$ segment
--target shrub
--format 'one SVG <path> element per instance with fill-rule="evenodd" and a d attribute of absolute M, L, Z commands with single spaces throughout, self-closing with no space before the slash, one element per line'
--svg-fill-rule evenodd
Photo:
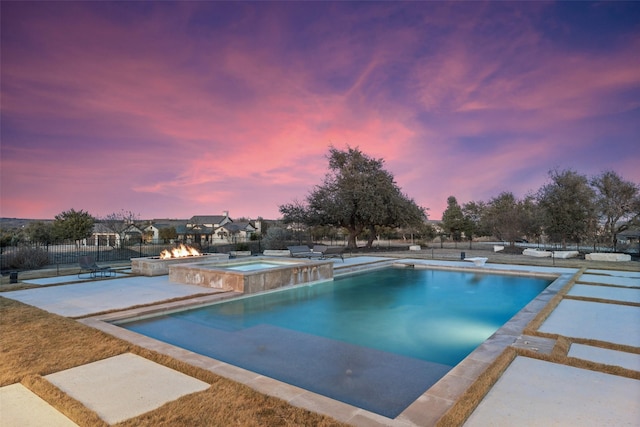
<path fill-rule="evenodd" d="M 236 245 L 236 251 L 249 251 L 250 249 L 249 245 L 246 243 L 239 243 L 237 244 Z"/>
<path fill-rule="evenodd" d="M 287 249 L 287 242 L 291 240 L 292 233 L 288 230 L 282 228 L 276 227 L 270 227 L 267 232 L 262 241 L 263 245 L 265 249 L 274 250 L 278 250 Z"/>
<path fill-rule="evenodd" d="M 23 270 L 36 269 L 45 266 L 49 264 L 49 257 L 47 252 L 39 248 L 33 248 L 22 246 L 11 252 L 3 254 L 5 258 L 3 264 L 5 266 L 9 269 L 16 269 Z"/>

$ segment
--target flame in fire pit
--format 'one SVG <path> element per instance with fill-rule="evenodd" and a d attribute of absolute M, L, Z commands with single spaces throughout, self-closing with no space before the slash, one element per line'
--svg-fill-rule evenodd
<path fill-rule="evenodd" d="M 198 250 L 192 247 L 182 244 L 178 247 L 170 250 L 164 250 L 159 254 L 160 259 L 165 259 L 178 258 L 192 256 L 199 256 L 202 254 Z"/>

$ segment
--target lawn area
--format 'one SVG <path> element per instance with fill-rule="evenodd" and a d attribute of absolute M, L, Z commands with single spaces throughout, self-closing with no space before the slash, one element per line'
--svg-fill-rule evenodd
<path fill-rule="evenodd" d="M 61 391 L 42 377 L 46 375 L 127 352 L 133 353 L 211 384 L 208 389 L 182 397 L 155 410 L 118 424 L 118 426 L 162 425 L 181 426 L 231 425 L 254 426 L 341 426 L 345 425 L 328 417 L 292 406 L 282 400 L 262 394 L 248 387 L 171 358 L 126 342 L 72 320 L 0 296 L 0 387 L 20 382 L 80 426 L 108 426 L 95 413 Z"/>

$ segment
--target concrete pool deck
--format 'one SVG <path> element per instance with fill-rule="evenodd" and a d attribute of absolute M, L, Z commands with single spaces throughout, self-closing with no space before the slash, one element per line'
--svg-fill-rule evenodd
<path fill-rule="evenodd" d="M 426 426 L 434 424 L 463 392 L 505 347 L 519 345 L 523 342 L 540 347 L 553 344 L 553 339 L 537 337 L 520 337 L 519 332 L 554 295 L 577 274 L 576 283 L 538 330 L 543 333 L 581 340 L 597 340 L 596 345 L 572 343 L 568 356 L 604 365 L 616 365 L 632 371 L 640 371 L 640 308 L 636 297 L 640 288 L 640 272 L 588 269 L 580 275 L 579 269 L 487 264 L 481 268 L 475 268 L 466 261 L 457 262 L 371 257 L 354 257 L 335 264 L 336 275 L 394 263 L 426 267 L 463 269 L 479 272 L 509 272 L 519 274 L 560 275 L 562 280 L 527 306 L 506 325 L 395 419 L 391 420 L 265 377 L 133 333 L 104 322 L 110 315 L 81 319 L 84 323 L 148 348 L 173 356 L 250 386 L 264 393 L 282 398 L 291 404 L 329 415 L 341 421 L 355 425 Z M 507 425 L 636 425 L 640 415 L 640 380 L 606 373 L 597 366 L 589 370 L 521 356 L 517 356 L 469 417 L 466 426 Z M 172 298 L 203 294 L 203 288 L 174 290 L 173 286 L 188 287 L 169 283 L 166 277 L 147 278 L 128 277 L 74 284 L 7 292 L 0 294 L 58 314 L 74 317 L 162 301 Z M 0 410 L 3 414 L 0 425 L 28 425 L 24 419 L 13 424 L 4 404 L 19 395 L 24 397 L 25 391 L 15 385 L 0 388 Z M 112 361 L 108 368 L 91 370 L 91 380 L 96 383 L 108 382 L 113 372 L 125 372 L 131 361 L 121 358 Z M 35 414 L 50 414 L 43 407 L 48 403 L 35 399 L 22 400 L 34 411 L 21 409 L 22 416 L 36 417 L 34 425 L 51 424 L 52 419 L 45 415 L 46 423 Z M 59 375 L 56 385 L 63 390 L 81 373 L 77 370 L 92 364 L 69 369 L 68 375 Z M 124 375 L 118 389 L 134 389 L 145 381 L 134 375 Z M 73 397 L 89 408 L 95 398 L 81 388 Z M 142 374 L 154 371 L 156 363 L 143 359 L 135 364 Z M 629 346 L 637 351 L 619 351 L 606 348 L 608 344 Z M 131 415 L 116 409 L 111 419 L 126 419 Z M 194 303 L 192 299 L 163 305 L 176 306 Z M 199 296 L 200 301 L 223 297 L 221 295 Z M 159 402 L 177 399 L 178 395 L 165 395 Z M 105 405 L 110 404 L 108 396 L 99 399 Z M 188 386 L 183 393 L 193 392 Z"/>

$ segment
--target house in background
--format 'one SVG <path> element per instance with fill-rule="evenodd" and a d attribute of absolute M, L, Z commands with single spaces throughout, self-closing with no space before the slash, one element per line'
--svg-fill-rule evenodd
<path fill-rule="evenodd" d="M 640 228 L 632 227 L 621 232 L 617 233 L 616 237 L 617 249 L 625 252 L 626 253 L 636 253 L 640 256 Z"/>
<path fill-rule="evenodd" d="M 123 235 L 130 242 L 142 242 L 156 244 L 183 242 L 187 244 L 207 245 L 248 242 L 255 233 L 260 233 L 262 228 L 262 220 L 234 222 L 225 210 L 222 215 L 197 215 L 185 220 L 169 219 L 154 219 L 139 227 L 131 224 Z M 97 223 L 94 235 L 87 244 L 91 244 L 99 238 L 102 246 L 108 241 L 110 245 L 115 246 L 121 239 L 118 234 Z"/>
<path fill-rule="evenodd" d="M 179 239 L 179 236 L 186 233 L 186 227 L 188 220 L 157 219 L 150 222 L 152 223 L 143 228 L 145 243 L 152 243 L 156 244 L 161 243 L 173 243 L 173 241 Z M 170 238 L 169 241 L 165 241 L 166 239 L 162 237 L 165 229 L 173 229 L 167 234 L 171 235 L 174 230 L 175 232 L 175 237 Z"/>
<path fill-rule="evenodd" d="M 179 233 L 179 239 L 188 243 L 201 244 L 211 244 L 223 242 L 227 242 L 225 238 L 216 234 L 216 230 L 222 226 L 234 222 L 229 218 L 228 211 L 224 211 L 222 215 L 200 215 L 194 216 L 189 220 L 187 222 L 184 233 Z"/>
<path fill-rule="evenodd" d="M 143 230 L 139 227 L 133 224 L 122 224 L 124 228 L 119 228 L 118 231 L 110 228 L 102 222 L 96 222 L 94 225 L 91 237 L 85 239 L 85 245 L 92 246 L 102 246 L 121 247 L 123 243 L 137 243 L 141 241 L 143 236 Z"/>
<path fill-rule="evenodd" d="M 237 223 L 227 223 L 217 228 L 215 234 L 217 237 L 230 243 L 246 242 L 250 240 L 252 235 L 256 232 L 256 227 L 249 222 L 241 222 Z"/>

